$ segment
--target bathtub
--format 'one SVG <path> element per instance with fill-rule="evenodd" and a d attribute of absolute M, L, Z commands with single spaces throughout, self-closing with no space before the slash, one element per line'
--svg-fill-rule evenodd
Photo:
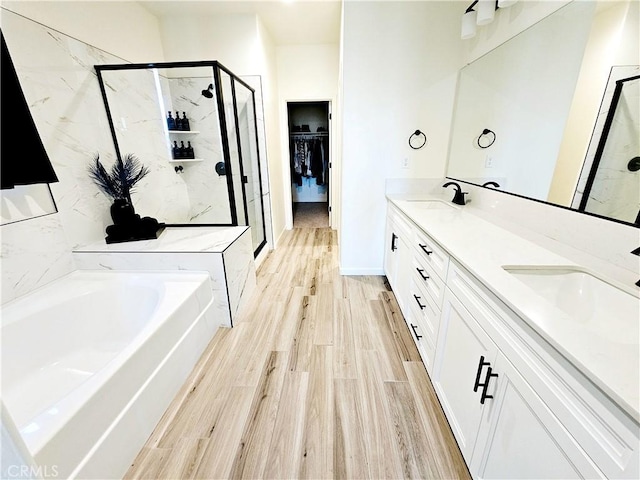
<path fill-rule="evenodd" d="M 213 313 L 210 281 L 208 272 L 114 272 L 78 270 L 2 307 L 1 341 L 2 351 L 2 399 L 36 464 L 56 471 L 58 478 L 121 478 L 187 377 L 219 325 Z"/>

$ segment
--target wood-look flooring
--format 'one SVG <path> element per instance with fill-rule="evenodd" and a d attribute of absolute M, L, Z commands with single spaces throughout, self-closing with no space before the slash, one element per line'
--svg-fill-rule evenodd
<path fill-rule="evenodd" d="M 326 228 L 302 228 L 285 232 L 280 246 L 267 257 L 258 271 L 258 290 L 231 329 L 219 329 L 191 375 L 126 474 L 126 479 L 203 478 L 309 478 L 389 479 L 402 478 L 469 478 L 468 472 L 392 292 L 385 287 L 385 277 L 338 275 L 336 232 Z"/>

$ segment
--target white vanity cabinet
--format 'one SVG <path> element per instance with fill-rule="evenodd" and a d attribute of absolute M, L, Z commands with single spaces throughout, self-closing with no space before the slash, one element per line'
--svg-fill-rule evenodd
<path fill-rule="evenodd" d="M 609 478 L 640 479 L 640 425 L 581 371 L 483 284 L 474 272 L 468 272 L 435 236 L 428 235 L 416 220 L 411 219 L 390 204 L 388 223 L 388 249 L 385 255 L 385 270 L 413 335 L 439 399 L 472 476 L 481 479 L 516 478 Z M 392 258 L 391 242 L 393 232 L 402 239 L 395 244 L 403 253 Z"/>
<path fill-rule="evenodd" d="M 452 260 L 449 270 L 432 379 L 467 463 L 474 478 L 639 478 L 639 450 L 638 426 L 609 399 L 596 389 L 564 359 L 533 332 L 505 306 L 485 290 L 478 281 Z M 467 396 L 454 402 L 447 399 L 464 393 L 450 393 L 457 379 L 464 378 L 467 384 L 474 375 L 474 384 L 480 383 L 477 393 L 466 387 Z M 456 359 L 467 367 L 464 372 L 455 372 Z M 472 364 L 470 351 L 475 349 L 476 365 Z"/>
<path fill-rule="evenodd" d="M 396 210 L 390 205 L 388 211 L 385 238 L 385 245 L 384 268 L 385 274 L 395 294 L 398 303 L 405 317 L 408 308 L 407 301 L 410 277 L 408 272 L 410 259 L 409 240 L 411 236 L 411 226 L 403 217 L 401 213 Z"/>
<path fill-rule="evenodd" d="M 451 291 L 446 291 L 432 381 L 460 448 L 474 478 L 523 478 L 540 479 L 603 478 L 602 474 L 597 470 L 547 407 L 499 349 L 482 327 Z"/>

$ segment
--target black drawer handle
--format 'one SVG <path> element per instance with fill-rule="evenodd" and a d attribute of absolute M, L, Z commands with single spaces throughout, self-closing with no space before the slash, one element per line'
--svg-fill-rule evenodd
<path fill-rule="evenodd" d="M 416 340 L 419 340 L 423 337 L 416 332 L 417 326 L 412 324 L 411 323 L 411 327 L 413 331 L 414 335 L 416 338 Z"/>
<path fill-rule="evenodd" d="M 489 384 L 490 379 L 493 377 L 498 377 L 498 374 L 494 373 L 492 373 L 492 369 L 489 365 L 487 372 L 483 385 L 482 383 L 483 388 L 480 403 L 484 404 L 485 400 L 488 399 L 492 399 L 494 395 L 488 395 L 487 392 Z"/>
<path fill-rule="evenodd" d="M 413 295 L 417 303 L 421 310 L 425 309 L 426 307 L 426 305 L 422 305 L 420 302 L 420 299 L 421 297 L 414 294 L 415 295 Z"/>
<path fill-rule="evenodd" d="M 428 255 L 432 254 L 434 252 L 427 249 L 427 245 L 419 244 L 420 248 Z"/>
<path fill-rule="evenodd" d="M 397 237 L 398 239 L 397 235 L 394 234 L 396 233 L 392 233 L 391 242 L 391 251 L 395 251 L 397 248 L 396 243 Z"/>
<path fill-rule="evenodd" d="M 428 275 L 424 274 L 425 270 L 424 269 L 416 268 L 416 269 L 422 278 L 422 279 L 426 281 L 426 280 L 430 278 Z"/>
<path fill-rule="evenodd" d="M 485 362 L 485 357 L 481 355 L 479 362 L 475 381 L 473 391 L 476 392 L 480 386 L 484 386 L 480 382 L 480 378 L 482 371 L 483 367 L 486 366 L 490 365 L 490 362 Z"/>

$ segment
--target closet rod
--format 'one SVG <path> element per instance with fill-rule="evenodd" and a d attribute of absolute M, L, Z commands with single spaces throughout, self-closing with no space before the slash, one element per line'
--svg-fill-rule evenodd
<path fill-rule="evenodd" d="M 328 136 L 330 134 L 327 132 L 319 132 L 315 133 L 311 132 L 311 133 L 307 132 L 303 133 L 299 132 L 290 133 L 291 138 L 292 137 L 301 137 L 305 138 L 309 137 L 312 138 Z"/>

